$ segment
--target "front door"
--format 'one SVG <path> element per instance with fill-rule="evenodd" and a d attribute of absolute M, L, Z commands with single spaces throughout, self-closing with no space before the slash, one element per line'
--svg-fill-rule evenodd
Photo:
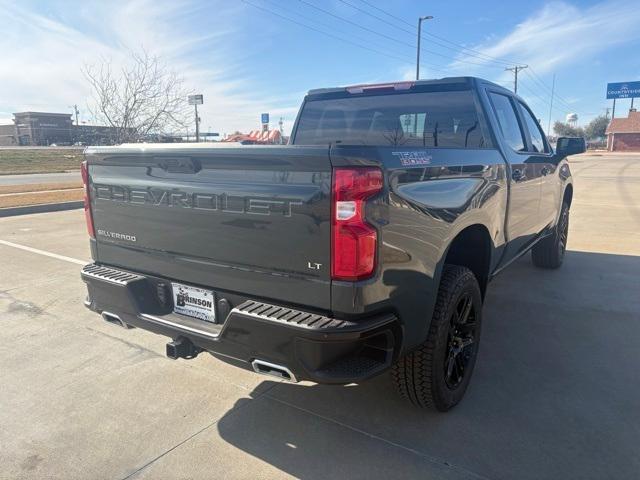
<path fill-rule="evenodd" d="M 536 163 L 536 168 L 540 171 L 541 195 L 539 211 L 540 223 L 539 229 L 542 230 L 547 227 L 555 224 L 559 210 L 560 202 L 560 198 L 562 194 L 562 182 L 559 176 L 557 165 L 553 160 L 553 156 L 552 151 L 538 122 L 529 108 L 524 103 L 519 102 L 520 110 L 528 135 L 528 150 L 530 154 L 530 161 Z"/>
<path fill-rule="evenodd" d="M 527 142 L 524 129 L 517 111 L 513 98 L 503 93 L 489 91 L 488 94 L 492 105 L 495 118 L 499 128 L 496 134 L 501 135 L 510 178 L 510 193 L 506 224 L 507 250 L 502 262 L 507 262 L 519 253 L 533 241 L 539 231 L 541 220 L 539 212 L 539 208 L 541 193 L 541 179 L 542 171 L 538 163 L 528 152 Z"/>

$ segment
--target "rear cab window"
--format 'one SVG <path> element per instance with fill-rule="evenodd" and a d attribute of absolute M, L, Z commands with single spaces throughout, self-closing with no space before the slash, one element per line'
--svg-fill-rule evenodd
<path fill-rule="evenodd" d="M 473 91 L 469 88 L 464 90 L 442 91 L 393 92 L 388 94 L 350 94 L 346 92 L 335 98 L 308 98 L 302 108 L 298 122 L 293 143 L 300 145 L 338 145 L 464 148 L 471 149 L 492 147 L 482 114 L 478 108 Z"/>

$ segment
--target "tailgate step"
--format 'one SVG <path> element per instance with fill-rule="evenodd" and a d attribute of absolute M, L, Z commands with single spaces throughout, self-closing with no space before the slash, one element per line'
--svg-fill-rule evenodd
<path fill-rule="evenodd" d="M 318 330 L 327 328 L 334 329 L 340 329 L 357 326 L 359 324 L 345 320 L 334 319 L 326 316 L 311 313 L 289 308 L 276 306 L 260 302 L 248 300 L 234 309 L 242 314 L 252 316 L 271 321 Z"/>
<path fill-rule="evenodd" d="M 143 277 L 139 275 L 113 268 L 102 266 L 95 264 L 87 264 L 82 270 L 83 275 L 114 283 L 121 285 L 125 285 L 128 283 L 138 280 L 143 279 Z"/>

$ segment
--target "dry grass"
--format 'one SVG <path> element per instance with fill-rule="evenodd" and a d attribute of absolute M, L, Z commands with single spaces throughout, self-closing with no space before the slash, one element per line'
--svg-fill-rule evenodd
<path fill-rule="evenodd" d="M 54 192 L 49 191 L 45 191 L 26 193 L 4 195 L 0 196 L 0 208 L 52 203 L 57 203 L 73 201 L 79 201 L 83 199 L 83 189 L 68 189 Z"/>
<path fill-rule="evenodd" d="M 4 148 L 0 149 L 0 175 L 15 174 L 40 173 L 53 173 L 62 172 L 70 170 L 79 170 L 80 164 L 83 160 L 83 147 L 75 148 L 51 147 L 44 147 L 42 148 Z"/>
<path fill-rule="evenodd" d="M 64 190 L 69 189 L 82 188 L 82 181 L 74 181 L 72 182 L 46 183 L 40 184 L 9 185 L 4 185 L 0 186 L 0 195 L 7 194 L 27 192 L 37 192 L 51 190 Z"/>

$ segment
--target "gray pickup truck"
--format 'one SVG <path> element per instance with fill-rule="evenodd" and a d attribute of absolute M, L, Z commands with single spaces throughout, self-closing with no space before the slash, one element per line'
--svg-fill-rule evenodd
<path fill-rule="evenodd" d="M 522 99 L 492 82 L 466 77 L 313 90 L 305 97 L 287 146 L 163 145 L 143 144 L 88 148 L 82 170 L 85 186 L 85 209 L 93 262 L 81 271 L 88 288 L 86 306 L 108 321 L 127 328 L 139 327 L 171 338 L 166 350 L 170 358 L 193 358 L 204 350 L 225 361 L 292 382 L 303 380 L 329 384 L 360 382 L 389 370 L 401 394 L 417 405 L 445 411 L 458 404 L 468 385 L 478 353 L 484 296 L 490 279 L 530 249 L 536 267 L 559 268 L 565 251 L 573 187 L 566 155 L 584 152 L 584 139 L 559 138 L 554 152 L 532 112 Z"/>

